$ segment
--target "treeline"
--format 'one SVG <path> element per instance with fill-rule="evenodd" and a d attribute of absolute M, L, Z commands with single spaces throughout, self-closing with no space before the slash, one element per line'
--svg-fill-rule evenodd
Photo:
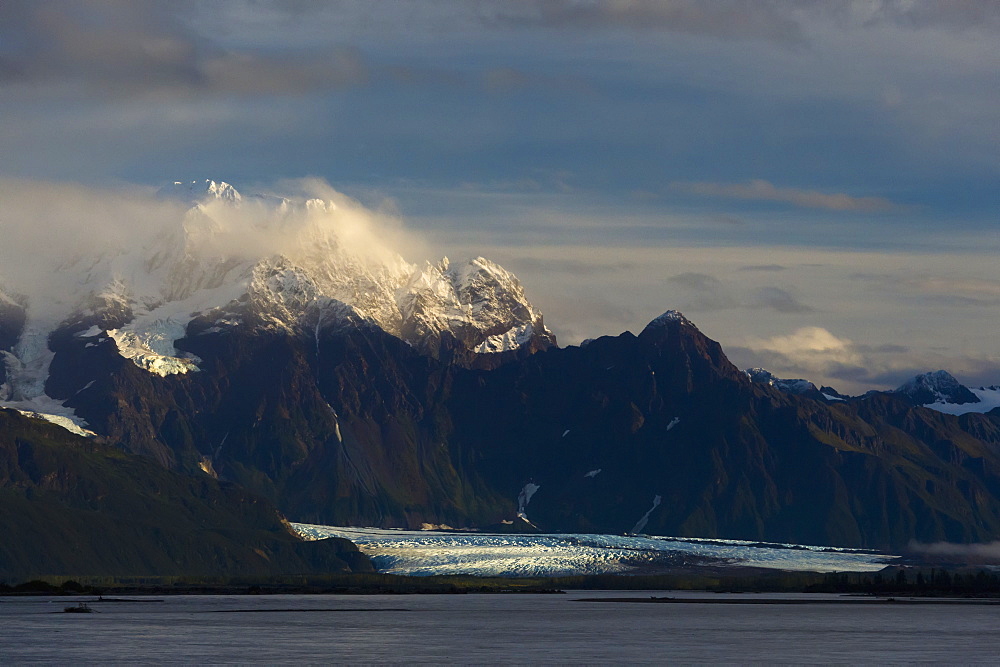
<path fill-rule="evenodd" d="M 864 593 L 879 595 L 943 596 L 948 597 L 1000 597 L 1000 573 L 981 569 L 977 571 L 953 571 L 941 568 L 919 569 L 898 569 L 875 573 L 831 573 L 824 575 L 822 581 L 805 588 L 804 592 Z"/>
<path fill-rule="evenodd" d="M 417 577 L 372 573 L 345 573 L 326 575 L 305 575 L 258 577 L 221 577 L 215 576 L 193 577 L 110 576 L 65 578 L 59 577 L 42 577 L 14 585 L 0 582 L 0 595 L 72 595 L 76 594 L 97 595 L 104 593 L 127 594 L 265 594 L 273 593 L 334 594 L 427 594 L 555 592 L 550 579 L 534 578 L 486 578 L 471 576 L 439 576 Z"/>
<path fill-rule="evenodd" d="M 0 582 L 0 595 L 96 595 L 104 593 L 157 594 L 269 594 L 273 593 L 334 594 L 452 594 L 475 593 L 552 593 L 573 590 L 695 590 L 717 592 L 801 592 L 863 594 L 889 596 L 1000 597 L 1000 571 L 893 568 L 875 573 L 817 573 L 772 571 L 746 576 L 702 575 L 696 573 L 651 575 L 591 575 L 560 577 L 515 578 L 460 576 L 414 577 L 375 573 L 289 576 L 260 578 L 246 577 L 83 577 L 72 579 L 47 577 L 13 585 Z"/>
<path fill-rule="evenodd" d="M 0 595 L 19 594 L 35 594 L 68 595 L 84 593 L 90 592 L 90 587 L 84 586 L 77 581 L 73 580 L 66 580 L 57 585 L 41 580 L 37 579 L 13 585 L 9 585 L 5 583 L 0 583 Z"/>

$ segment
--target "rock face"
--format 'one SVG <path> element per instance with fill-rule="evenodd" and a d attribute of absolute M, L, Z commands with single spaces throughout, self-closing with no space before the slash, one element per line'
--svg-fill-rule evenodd
<path fill-rule="evenodd" d="M 14 365 L 18 362 L 14 356 L 13 351 L 24 327 L 26 316 L 24 306 L 0 290 L 0 400 L 12 393 L 8 380 L 7 365 Z"/>
<path fill-rule="evenodd" d="M 960 404 L 977 403 L 981 400 L 968 388 L 963 385 L 947 371 L 939 370 L 918 375 L 897 388 L 894 393 L 903 397 L 914 405 L 923 405 L 937 403 Z"/>
<path fill-rule="evenodd" d="M 530 505 L 530 520 L 544 529 L 626 532 L 655 504 L 642 530 L 650 534 L 717 536 L 873 546 L 902 545 L 911 539 L 990 540 L 998 528 L 998 421 L 975 414 L 957 419 L 886 397 L 860 402 L 827 404 L 754 384 L 727 361 L 720 348 L 687 322 L 675 321 L 631 335 L 599 339 L 580 349 L 553 350 L 474 378 L 456 396 L 482 396 L 479 405 L 468 405 L 452 414 L 474 415 L 492 407 L 489 428 L 477 428 L 473 417 L 458 428 L 476 442 L 474 450 L 492 453 L 482 468 L 494 472 L 491 483 L 513 491 L 529 477 L 540 486 Z M 486 392 L 471 389 L 482 382 Z"/>
<path fill-rule="evenodd" d="M 804 379 L 785 379 L 779 378 L 763 368 L 752 368 L 745 371 L 748 377 L 755 383 L 773 386 L 785 392 L 800 395 L 805 395 L 814 398 L 821 398 L 821 393 L 812 382 Z M 839 397 L 835 392 L 832 396 Z"/>
<path fill-rule="evenodd" d="M 163 197 L 193 198 L 181 225 L 132 252 L 91 259 L 76 295 L 79 306 L 58 323 L 33 319 L 32 309 L 6 294 L 0 301 L 0 351 L 5 360 L 0 402 L 44 414 L 203 483 L 228 482 L 273 504 L 289 518 L 302 522 L 416 528 L 422 524 L 560 531 L 628 532 L 873 547 L 903 546 L 911 540 L 987 541 L 1000 538 L 1000 414 L 968 414 L 956 417 L 922 408 L 924 388 L 955 403 L 964 396 L 940 373 L 906 391 L 847 399 L 807 383 L 742 372 L 682 314 L 668 310 L 639 333 L 595 339 L 580 347 L 559 348 L 513 274 L 480 257 L 463 264 L 410 265 L 375 237 L 350 203 L 242 196 L 224 183 L 181 184 Z"/>
<path fill-rule="evenodd" d="M 531 306 L 517 277 L 481 256 L 455 266 L 447 259 L 421 266 L 410 264 L 381 240 L 365 213 L 350 201 L 294 200 L 262 196 L 243 197 L 230 184 L 208 181 L 165 188 L 161 195 L 191 204 L 181 224 L 136 252 L 138 262 L 126 268 L 115 266 L 113 277 L 101 285 L 101 272 L 90 271 L 96 294 L 113 303 L 123 303 L 131 314 L 117 334 L 109 331 L 123 355 L 159 374 L 190 372 L 197 366 L 181 363 L 177 369 L 150 367 L 158 356 L 173 360 L 171 342 L 182 337 L 193 312 L 222 326 L 238 323 L 249 315 L 276 329 L 292 330 L 303 327 L 318 330 L 374 326 L 435 357 L 456 345 L 477 353 L 494 353 L 516 350 L 532 343 L 538 350 L 556 342 L 544 325 L 542 315 Z"/>
<path fill-rule="evenodd" d="M 323 334 L 374 329 L 398 338 L 422 354 L 465 366 L 491 367 L 512 356 L 524 355 L 555 345 L 555 339 L 515 276 L 482 256 L 454 266 L 446 259 L 421 266 L 408 263 L 382 239 L 372 215 L 351 200 L 292 200 L 271 196 L 243 196 L 227 183 L 206 181 L 176 184 L 161 191 L 161 199 L 179 202 L 176 223 L 151 235 L 93 255 L 73 255 L 55 269 L 72 289 L 27 307 L 0 290 L 0 405 L 46 416 L 86 434 L 88 423 L 63 404 L 66 378 L 51 376 L 53 346 L 90 348 L 111 345 L 118 355 L 146 372 L 161 377 L 200 372 L 202 359 L 178 342 L 195 336 L 235 330 L 312 337 L 316 349 Z"/>
<path fill-rule="evenodd" d="M 889 548 L 917 540 L 987 541 L 1000 535 L 1000 417 L 975 414 L 953 417 L 917 407 L 890 393 L 831 404 L 755 383 L 727 360 L 720 346 L 681 316 L 659 317 L 641 333 L 599 338 L 582 347 L 554 348 L 504 359 L 490 370 L 440 360 L 377 328 L 279 329 L 248 309 L 240 326 L 220 326 L 209 317 L 194 320 L 176 349 L 199 359 L 200 372 L 158 377 L 121 356 L 107 337 L 91 345 L 71 327 L 54 336 L 50 391 L 87 420 L 93 430 L 172 469 L 194 475 L 214 474 L 269 499 L 293 520 L 317 523 L 418 527 L 424 523 L 471 527 L 513 526 L 548 531 L 627 532 L 641 523 L 645 533 Z"/>
<path fill-rule="evenodd" d="M 145 460 L 71 434 L 55 426 L 24 417 L 11 410 L 0 410 L 0 530 L 6 538 L 0 542 L 0 578 L 19 582 L 34 576 L 198 575 L 245 576 L 374 571 L 368 559 L 346 540 L 337 540 L 329 544 L 302 542 L 287 529 L 272 505 L 236 486 L 220 484 L 206 475 L 195 477 L 176 474 Z"/>

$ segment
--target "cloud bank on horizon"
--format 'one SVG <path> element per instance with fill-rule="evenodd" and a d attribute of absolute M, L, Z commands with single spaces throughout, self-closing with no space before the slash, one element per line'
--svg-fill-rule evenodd
<path fill-rule="evenodd" d="M 84 191 L 203 178 L 225 179 L 244 191 L 314 175 L 370 206 L 392 209 L 428 244 L 412 253 L 491 256 L 518 273 L 563 343 L 640 327 L 667 307 L 683 310 L 742 366 L 763 365 L 779 375 L 803 377 L 850 392 L 896 384 L 911 373 L 944 366 L 970 384 L 1000 382 L 1000 351 L 991 332 L 1000 302 L 997 219 L 1000 208 L 1000 49 L 1000 4 L 987 2 L 652 0 L 550 0 L 404 3 L 268 1 L 55 0 L 44 3 L 14 0 L 0 4 L 0 176 L 8 211 L 12 182 L 42 193 L 47 183 L 77 183 L 79 199 L 90 201 Z M 6 215 L 0 235 L 31 247 L 28 225 L 56 225 L 67 239 L 102 227 L 89 215 L 42 220 Z"/>

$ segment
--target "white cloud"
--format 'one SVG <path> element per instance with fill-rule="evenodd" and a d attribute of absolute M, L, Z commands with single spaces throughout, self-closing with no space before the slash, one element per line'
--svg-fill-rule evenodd
<path fill-rule="evenodd" d="M 843 211 L 884 211 L 897 208 L 892 202 L 885 198 L 869 196 L 857 197 L 842 193 L 827 193 L 819 191 L 782 187 L 778 187 L 765 180 L 757 179 L 744 183 L 688 182 L 672 182 L 669 188 L 680 192 L 704 196 L 769 201 L 788 203 L 801 207 Z"/>
<path fill-rule="evenodd" d="M 133 271 L 138 265 L 136 257 L 148 257 L 153 251 L 169 253 L 179 248 L 193 257 L 226 258 L 237 262 L 282 254 L 296 262 L 336 247 L 357 264 L 380 267 L 400 262 L 399 256 L 424 256 L 426 252 L 421 239 L 406 230 L 398 218 L 364 206 L 317 179 L 286 180 L 278 189 L 300 200 L 319 199 L 329 204 L 277 208 L 247 197 L 238 209 L 218 200 L 189 211 L 188 204 L 156 196 L 153 188 L 99 189 L 58 183 L 0 179 L 0 282 L 8 293 L 26 296 L 34 316 L 65 316 L 95 284 L 83 284 L 84 279 L 109 282 L 120 271 Z"/>
<path fill-rule="evenodd" d="M 839 338 L 825 328 L 815 326 L 801 327 L 789 335 L 780 335 L 765 339 L 750 339 L 747 344 L 752 350 L 777 353 L 800 367 L 823 372 L 836 365 L 860 365 L 864 359 L 856 350 L 853 342 L 845 338 Z"/>

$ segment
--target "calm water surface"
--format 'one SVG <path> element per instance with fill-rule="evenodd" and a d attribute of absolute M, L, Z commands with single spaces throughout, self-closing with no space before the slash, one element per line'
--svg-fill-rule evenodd
<path fill-rule="evenodd" d="M 314 596 L 167 596 L 163 602 L 93 603 L 94 614 L 63 614 L 61 608 L 85 598 L 0 598 L 0 663 L 109 663 L 113 662 L 252 663 L 495 663 L 820 662 L 997 662 L 1000 658 L 1000 606 L 707 605 L 629 604 L 576 601 L 586 597 L 649 597 L 663 592 L 570 592 L 564 595 Z M 672 593 L 676 596 L 714 596 L 710 594 Z M 779 595 L 770 597 L 832 597 Z"/>

